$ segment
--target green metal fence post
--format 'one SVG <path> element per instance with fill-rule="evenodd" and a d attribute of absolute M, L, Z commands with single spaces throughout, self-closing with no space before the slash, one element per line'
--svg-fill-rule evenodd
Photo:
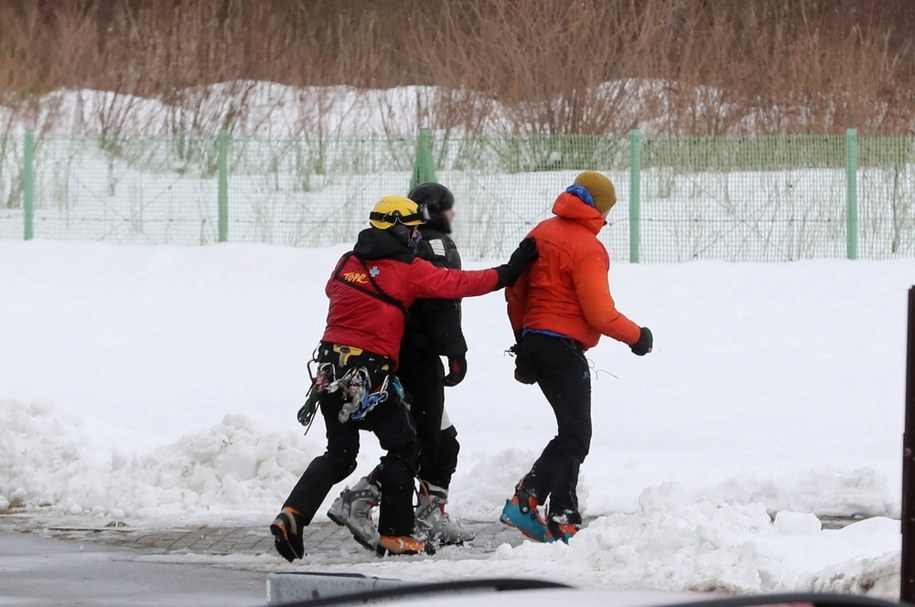
<path fill-rule="evenodd" d="M 427 129 L 421 129 L 418 136 L 415 159 L 409 189 L 411 190 L 420 183 L 431 182 L 437 182 L 432 157 L 431 141 Z"/>
<path fill-rule="evenodd" d="M 228 157 L 229 135 L 227 130 L 223 129 L 219 131 L 218 140 L 218 242 L 226 242 L 228 230 Z"/>
<path fill-rule="evenodd" d="M 28 130 L 24 137 L 23 178 L 23 202 L 22 200 L 24 223 L 24 240 L 31 240 L 33 237 L 34 207 L 34 173 L 33 169 L 34 155 L 34 133 Z"/>
<path fill-rule="evenodd" d="M 630 263 L 639 263 L 640 259 L 639 253 L 640 249 L 640 132 L 638 128 L 633 128 L 630 133 L 630 200 L 629 215 L 630 237 L 630 252 L 629 259 Z"/>
<path fill-rule="evenodd" d="M 847 258 L 851 260 L 857 259 L 858 253 L 857 249 L 858 241 L 857 173 L 858 165 L 858 137 L 856 128 L 847 128 L 847 135 L 847 218 Z"/>

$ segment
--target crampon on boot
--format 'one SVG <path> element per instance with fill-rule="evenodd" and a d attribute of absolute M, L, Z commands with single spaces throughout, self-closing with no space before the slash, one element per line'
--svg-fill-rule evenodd
<path fill-rule="evenodd" d="M 448 493 L 446 489 L 419 480 L 418 503 L 414 513 L 416 522 L 415 535 L 437 545 L 459 545 L 473 540 L 474 534 L 454 520 L 445 512 Z"/>
<path fill-rule="evenodd" d="M 270 526 L 270 530 L 275 540 L 275 547 L 278 553 L 290 562 L 298 558 L 303 558 L 304 553 L 302 529 L 303 525 L 303 518 L 291 508 L 284 507 Z"/>
<path fill-rule="evenodd" d="M 537 499 L 528 492 L 518 489 L 511 499 L 507 500 L 502 512 L 500 519 L 504 524 L 517 528 L 528 538 L 538 542 L 546 543 L 554 541 L 552 534 L 544 520 L 539 513 L 537 508 L 538 504 Z"/>
<path fill-rule="evenodd" d="M 377 556 L 394 555 L 411 555 L 423 553 L 432 554 L 436 553 L 433 546 L 411 536 L 392 536 L 380 535 L 377 545 L 376 552 Z"/>
<path fill-rule="evenodd" d="M 380 489 L 366 477 L 362 477 L 353 487 L 344 489 L 327 512 L 328 517 L 338 525 L 347 527 L 357 542 L 368 550 L 375 550 L 377 546 L 379 537 L 377 529 L 372 519 L 372 510 L 380 501 Z"/>

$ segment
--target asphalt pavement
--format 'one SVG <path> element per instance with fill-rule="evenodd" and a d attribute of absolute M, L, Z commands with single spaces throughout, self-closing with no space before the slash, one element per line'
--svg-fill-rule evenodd
<path fill-rule="evenodd" d="M 0 516 L 0 607 L 13 605 L 150 606 L 253 606 L 266 604 L 266 578 L 269 571 L 294 569 L 320 572 L 321 564 L 353 564 L 355 573 L 359 563 L 379 558 L 355 543 L 348 531 L 329 522 L 315 523 L 305 529 L 306 559 L 292 568 L 275 553 L 267 525 L 175 528 L 137 528 L 109 525 L 94 520 L 91 524 L 78 518 L 48 521 L 26 515 Z M 475 542 L 461 551 L 461 558 L 484 558 L 503 543 L 518 545 L 524 540 L 521 534 L 498 523 L 467 523 L 479 535 Z"/>
<path fill-rule="evenodd" d="M 267 574 L 276 570 L 321 572 L 321 565 L 352 564 L 355 573 L 360 563 L 378 558 L 358 545 L 345 529 L 328 522 L 315 523 L 305 529 L 306 559 L 291 567 L 275 553 L 267 525 L 245 526 L 149 528 L 116 525 L 93 519 L 44 519 L 31 513 L 0 515 L 0 606 L 170 606 L 265 606 Z M 440 554 L 433 558 L 486 558 L 501 544 L 519 545 L 524 540 L 520 533 L 496 522 L 466 522 L 478 538 L 454 555 Z M 839 528 L 856 519 L 823 517 L 824 527 Z"/>
<path fill-rule="evenodd" d="M 0 606 L 70 606 L 74 605 L 111 606 L 247 606 L 266 604 L 265 576 L 264 572 L 222 568 L 204 564 L 175 564 L 144 561 L 136 550 L 86 541 L 64 540 L 2 528 L 0 532 Z"/>

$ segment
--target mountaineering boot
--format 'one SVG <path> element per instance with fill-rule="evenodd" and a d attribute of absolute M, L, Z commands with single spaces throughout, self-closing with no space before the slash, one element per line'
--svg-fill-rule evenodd
<path fill-rule="evenodd" d="M 555 541 L 552 534 L 537 509 L 538 501 L 534 496 L 518 487 L 511 499 L 507 500 L 502 512 L 500 519 L 504 524 L 517 528 L 526 536 L 534 541 L 547 543 Z"/>
<path fill-rule="evenodd" d="M 378 540 L 376 550 L 377 556 L 385 556 L 385 554 L 398 555 L 411 555 L 425 552 L 429 554 L 434 554 L 434 548 L 420 540 L 410 536 L 391 536 L 381 535 Z"/>
<path fill-rule="evenodd" d="M 550 541 L 554 541 L 558 540 L 568 544 L 570 539 L 579 531 L 579 525 L 561 520 L 555 519 L 551 517 L 547 522 L 547 526 L 552 537 Z"/>
<path fill-rule="evenodd" d="M 275 547 L 278 553 L 290 562 L 297 558 L 304 558 L 303 534 L 302 534 L 304 519 L 297 511 L 289 507 L 284 507 L 270 526 L 270 530 L 275 540 Z"/>
<path fill-rule="evenodd" d="M 437 545 L 457 545 L 471 541 L 474 537 L 473 533 L 452 519 L 445 511 L 447 500 L 448 490 L 419 480 L 418 503 L 414 513 L 416 522 L 415 535 Z"/>
<path fill-rule="evenodd" d="M 333 503 L 327 513 L 328 517 L 337 524 L 348 528 L 356 541 L 369 550 L 374 550 L 378 542 L 378 533 L 371 516 L 372 510 L 380 501 L 380 488 L 366 477 L 362 477 L 353 487 L 344 489 L 339 496 Z"/>

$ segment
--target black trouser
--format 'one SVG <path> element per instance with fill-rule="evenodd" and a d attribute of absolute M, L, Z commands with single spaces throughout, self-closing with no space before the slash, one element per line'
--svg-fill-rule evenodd
<path fill-rule="evenodd" d="M 550 497 L 548 516 L 555 519 L 577 524 L 582 523 L 578 506 L 577 487 L 580 466 L 588 454 L 592 432 L 590 412 L 591 400 L 590 372 L 580 344 L 569 339 L 529 332 L 522 340 L 522 354 L 533 372 L 537 382 L 552 408 L 558 422 L 558 433 L 548 444 L 521 483 L 521 488 L 535 496 L 542 505 Z"/>
<path fill-rule="evenodd" d="M 375 471 L 375 479 L 380 484 L 382 496 L 378 530 L 381 535 L 403 536 L 412 534 L 414 526 L 413 491 L 418 449 L 413 421 L 403 402 L 392 390 L 387 400 L 379 404 L 361 420 L 342 423 L 337 418 L 343 404 L 341 391 L 322 394 L 320 404 L 326 427 L 327 447 L 325 453 L 312 461 L 295 486 L 285 503 L 303 515 L 305 524 L 309 524 L 334 484 L 341 482 L 355 470 L 359 444 L 359 430 L 373 431 L 386 453 Z M 353 358 L 349 364 L 358 366 L 367 365 L 370 361 Z M 337 366 L 337 376 L 341 378 L 345 368 Z M 321 361 L 327 353 L 322 351 Z"/>
<path fill-rule="evenodd" d="M 418 477 L 426 482 L 447 490 L 457 466 L 459 447 L 456 430 L 452 426 L 444 430 L 441 427 L 444 408 L 444 368 L 439 355 L 415 348 L 403 348 L 397 374 L 406 392 L 410 395 L 412 403 L 410 411 L 416 422 L 420 453 L 418 467 Z"/>

